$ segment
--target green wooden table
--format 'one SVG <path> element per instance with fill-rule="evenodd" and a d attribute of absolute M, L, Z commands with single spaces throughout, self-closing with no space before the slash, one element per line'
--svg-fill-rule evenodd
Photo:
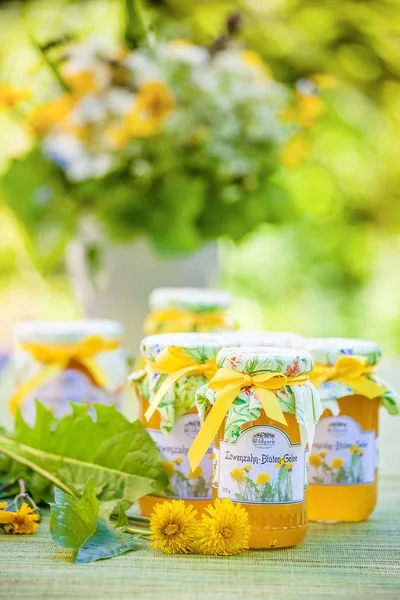
<path fill-rule="evenodd" d="M 0 597 L 8 600 L 23 599 L 83 599 L 110 600 L 115 599 L 172 600 L 279 599 L 326 598 L 351 599 L 382 598 L 400 600 L 400 476 L 388 476 L 381 477 L 379 504 L 373 515 L 367 522 L 356 525 L 346 524 L 331 525 L 311 524 L 308 538 L 301 546 L 291 549 L 249 552 L 238 557 L 169 556 L 150 550 L 148 541 L 141 541 L 138 550 L 114 559 L 79 566 L 71 563 L 69 553 L 61 550 L 52 542 L 48 532 L 48 516 L 43 523 L 38 534 L 31 536 L 0 536 Z"/>

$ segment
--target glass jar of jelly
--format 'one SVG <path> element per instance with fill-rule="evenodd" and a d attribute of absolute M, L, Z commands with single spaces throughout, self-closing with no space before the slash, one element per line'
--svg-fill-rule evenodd
<path fill-rule="evenodd" d="M 15 390 L 10 402 L 10 408 L 13 415 L 19 409 L 27 423 L 33 423 L 35 419 L 35 398 L 54 412 L 57 417 L 61 417 L 71 411 L 70 403 L 84 403 L 90 405 L 97 403 L 120 407 L 122 391 L 126 381 L 127 371 L 126 353 L 121 347 L 123 328 L 119 322 L 108 320 L 88 320 L 70 321 L 33 321 L 21 323 L 14 330 L 14 347 Z"/>
<path fill-rule="evenodd" d="M 392 415 L 398 412 L 395 394 L 375 373 L 381 356 L 380 348 L 373 342 L 362 340 L 331 338 L 307 340 L 307 347 L 314 358 L 315 368 L 311 378 L 318 390 L 324 411 L 316 429 L 314 441 L 309 458 L 309 520 L 328 522 L 358 522 L 367 519 L 374 510 L 377 500 L 377 447 L 379 435 L 379 408 L 382 403 Z"/>
<path fill-rule="evenodd" d="M 320 403 L 314 388 L 308 379 L 313 365 L 311 356 L 307 351 L 284 348 L 250 347 L 221 349 L 217 356 L 217 374 L 197 392 L 197 405 L 203 425 L 189 452 L 192 469 L 196 467 L 210 438 L 215 437 L 213 456 L 213 498 L 228 498 L 243 505 L 247 510 L 251 527 L 250 548 L 275 548 L 293 546 L 300 543 L 307 535 L 307 497 L 306 454 L 312 442 L 315 423 L 320 413 Z"/>
<path fill-rule="evenodd" d="M 188 458 L 188 451 L 200 428 L 200 422 L 195 400 L 196 390 L 207 382 L 213 375 L 216 369 L 215 357 L 221 346 L 216 334 L 188 333 L 173 333 L 150 336 L 143 339 L 141 345 L 141 363 L 144 367 L 131 375 L 130 380 L 134 383 L 139 401 L 139 416 L 163 457 L 165 469 L 169 477 L 169 487 L 163 496 L 145 496 L 139 502 L 143 516 L 150 516 L 155 505 L 159 502 L 169 498 L 174 499 L 179 498 L 201 511 L 212 499 L 211 479 L 212 475 L 212 447 L 208 448 L 203 459 L 195 469 L 191 470 Z"/>
<path fill-rule="evenodd" d="M 150 312 L 144 323 L 144 330 L 147 335 L 162 333 L 179 332 L 215 332 L 236 329 L 237 325 L 226 313 L 232 301 L 230 294 L 218 290 L 203 288 L 178 288 L 160 288 L 153 291 L 149 298 Z"/>

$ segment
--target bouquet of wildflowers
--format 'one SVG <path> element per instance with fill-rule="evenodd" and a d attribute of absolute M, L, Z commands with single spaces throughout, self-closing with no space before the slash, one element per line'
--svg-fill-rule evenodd
<path fill-rule="evenodd" d="M 22 114 L 32 136 L 32 149 L 28 154 L 13 161 L 2 182 L 5 197 L 12 208 L 25 224 L 38 248 L 54 256 L 76 232 L 82 217 L 95 217 L 111 239 L 126 241 L 140 234 L 149 236 L 160 251 L 191 251 L 205 240 L 225 235 L 238 239 L 264 221 L 276 220 L 276 213 L 285 214 L 285 197 L 273 179 L 283 162 L 293 167 L 307 154 L 307 143 L 302 131 L 311 124 L 320 111 L 320 101 L 312 87 L 293 93 L 273 79 L 271 73 L 258 54 L 235 44 L 218 50 L 193 44 L 185 40 L 176 40 L 132 50 L 123 47 L 107 48 L 98 41 L 91 39 L 79 44 L 50 44 L 48 63 L 55 75 L 53 88 L 43 102 L 26 100 L 25 91 L 7 87 L 0 90 L 0 103 Z"/>

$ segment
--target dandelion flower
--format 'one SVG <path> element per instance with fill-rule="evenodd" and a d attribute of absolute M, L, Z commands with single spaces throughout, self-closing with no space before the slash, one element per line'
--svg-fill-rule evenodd
<path fill-rule="evenodd" d="M 345 461 L 341 458 L 334 458 L 332 462 L 332 469 L 337 469 L 343 466 L 344 462 Z"/>
<path fill-rule="evenodd" d="M 150 520 L 150 527 L 152 534 L 149 539 L 154 540 L 150 547 L 160 549 L 165 553 L 169 554 L 180 553 L 187 553 L 192 551 L 194 541 L 197 536 L 199 523 L 196 519 L 197 511 L 193 509 L 192 505 L 186 506 L 182 500 L 172 500 L 156 505 L 154 511 L 151 515 Z"/>
<path fill-rule="evenodd" d="M 242 469 L 236 468 L 232 470 L 232 471 L 230 474 L 231 478 L 239 484 L 243 482 L 245 477 L 244 471 Z"/>
<path fill-rule="evenodd" d="M 190 471 L 188 474 L 188 479 L 194 479 L 198 478 L 203 475 L 203 470 L 201 466 L 198 466 L 194 471 L 190 470 Z"/>
<path fill-rule="evenodd" d="M 319 454 L 319 455 L 321 458 L 325 458 L 327 455 L 327 451 L 321 451 Z"/>
<path fill-rule="evenodd" d="M 252 470 L 252 466 L 250 465 L 245 466 L 243 469 L 245 472 L 250 472 Z"/>
<path fill-rule="evenodd" d="M 19 89 L 7 84 L 0 88 L 0 109 L 12 109 L 20 103 L 30 98 L 31 94 L 30 90 L 24 89 Z"/>
<path fill-rule="evenodd" d="M 40 517 L 34 509 L 24 502 L 20 508 L 15 512 L 7 513 L 11 516 L 9 522 L 3 526 L 5 533 L 12 534 L 33 534 L 39 526 Z"/>
<path fill-rule="evenodd" d="M 166 461 L 168 460 L 162 462 L 162 464 L 169 478 L 170 477 L 175 473 L 175 467 L 173 462 L 171 461 Z"/>
<path fill-rule="evenodd" d="M 173 460 L 173 462 L 178 465 L 179 465 L 183 462 L 183 458 L 182 457 L 178 457 Z"/>
<path fill-rule="evenodd" d="M 275 466 L 276 470 L 277 469 L 284 466 L 285 460 L 284 462 L 284 458 L 281 458 Z"/>
<path fill-rule="evenodd" d="M 292 470 L 293 466 L 292 462 L 288 462 L 286 463 L 285 463 L 284 467 L 288 470 Z"/>
<path fill-rule="evenodd" d="M 263 485 L 268 482 L 269 482 L 270 478 L 270 475 L 267 473 L 259 473 L 256 480 L 256 485 Z"/>
<path fill-rule="evenodd" d="M 247 511 L 239 504 L 234 503 L 229 499 L 215 499 L 214 505 L 209 505 L 204 511 L 199 527 L 199 538 L 196 546 L 200 552 L 204 554 L 227 555 L 234 555 L 242 552 L 249 547 L 249 542 L 251 531 Z"/>
<path fill-rule="evenodd" d="M 309 457 L 309 464 L 315 467 L 317 467 L 321 466 L 322 460 L 320 455 L 318 454 L 311 454 Z"/>
<path fill-rule="evenodd" d="M 349 453 L 353 453 L 357 451 L 357 444 L 353 444 L 348 451 Z"/>
<path fill-rule="evenodd" d="M 362 448 L 360 448 L 357 450 L 357 454 L 359 455 L 363 455 L 363 451 L 364 452 Z"/>
<path fill-rule="evenodd" d="M 149 120 L 160 121 L 166 118 L 168 114 L 173 108 L 175 104 L 174 99 L 168 89 L 163 83 L 155 81 L 148 81 L 139 91 L 137 100 L 139 110 L 145 112 Z"/>

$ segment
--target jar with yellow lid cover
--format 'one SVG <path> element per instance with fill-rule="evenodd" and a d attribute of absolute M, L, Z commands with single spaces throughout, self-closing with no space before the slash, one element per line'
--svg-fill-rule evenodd
<path fill-rule="evenodd" d="M 35 421 L 35 398 L 54 412 L 58 418 L 71 411 L 70 402 L 90 404 L 96 403 L 119 406 L 123 387 L 126 381 L 127 371 L 126 353 L 121 346 L 123 327 L 119 322 L 108 320 L 87 320 L 70 321 L 33 321 L 21 323 L 14 329 L 14 361 L 16 386 L 10 401 L 10 408 L 14 416 L 19 408 L 28 424 Z"/>
<path fill-rule="evenodd" d="M 307 496 L 306 453 L 312 442 L 315 425 L 321 411 L 320 403 L 314 387 L 308 380 L 313 365 L 311 356 L 307 351 L 285 348 L 240 347 L 221 350 L 217 356 L 217 371 L 214 377 L 197 392 L 197 404 L 202 424 L 200 431 L 189 452 L 192 469 L 196 467 L 210 443 L 214 440 L 213 497 L 229 498 L 246 506 L 251 526 L 250 548 L 276 548 L 296 545 L 305 538 L 307 531 Z"/>
<path fill-rule="evenodd" d="M 379 347 L 374 343 L 366 340 L 331 338 L 309 339 L 306 345 L 314 359 L 315 368 L 311 378 L 318 390 L 324 411 L 316 429 L 314 441 L 309 459 L 309 519 L 327 522 L 347 521 L 352 522 L 364 521 L 373 511 L 377 501 L 377 492 L 379 421 L 379 408 L 381 404 L 392 414 L 399 413 L 395 392 L 375 374 L 381 355 Z"/>
<path fill-rule="evenodd" d="M 150 312 L 144 321 L 144 330 L 147 335 L 162 333 L 183 332 L 213 332 L 236 329 L 237 325 L 226 313 L 232 301 L 230 294 L 218 290 L 203 288 L 178 288 L 159 288 L 154 290 L 149 297 Z"/>

